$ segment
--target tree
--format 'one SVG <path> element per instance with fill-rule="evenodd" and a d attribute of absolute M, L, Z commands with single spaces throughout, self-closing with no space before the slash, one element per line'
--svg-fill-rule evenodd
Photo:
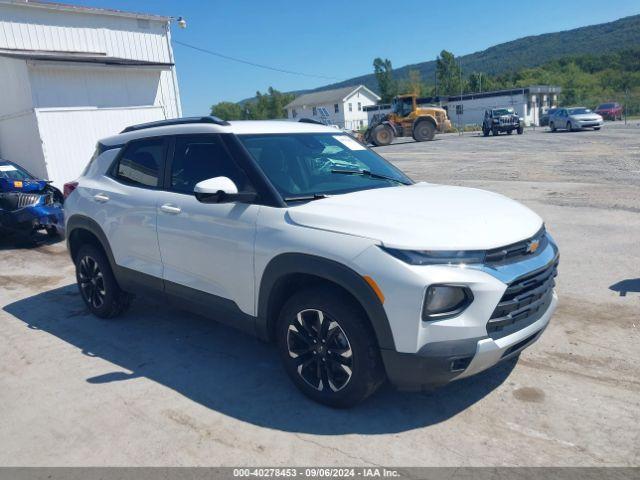
<path fill-rule="evenodd" d="M 389 59 L 382 60 L 382 59 L 378 57 L 373 60 L 374 73 L 377 80 L 381 98 L 383 103 L 387 103 L 391 101 L 393 97 L 397 94 L 397 88 L 396 83 L 393 77 L 393 70 L 391 62 Z"/>
<path fill-rule="evenodd" d="M 270 86 L 264 94 L 257 90 L 255 99 L 247 101 L 242 104 L 224 101 L 212 106 L 211 109 L 211 114 L 225 120 L 253 120 L 276 119 L 286 118 L 287 114 L 284 107 L 295 98 L 295 94 L 289 93 L 283 93 Z"/>
<path fill-rule="evenodd" d="M 244 118 L 244 113 L 241 104 L 225 101 L 211 106 L 211 115 L 218 117 L 224 120 L 239 120 Z"/>
<path fill-rule="evenodd" d="M 461 89 L 460 76 L 460 68 L 453 53 L 443 50 L 438 57 L 436 61 L 436 67 L 438 86 L 438 95 L 455 95 L 460 94 Z"/>

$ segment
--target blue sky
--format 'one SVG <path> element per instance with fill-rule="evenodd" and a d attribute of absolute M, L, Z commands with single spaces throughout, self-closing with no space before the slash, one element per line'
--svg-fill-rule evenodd
<path fill-rule="evenodd" d="M 621 17 L 640 13 L 640 3 L 636 0 L 606 0 L 507 2 L 492 3 L 471 1 L 437 2 L 426 0 L 406 0 L 394 3 L 387 0 L 268 0 L 62 0 L 68 3 L 184 17 L 188 23 L 187 29 L 172 28 L 172 38 L 228 55 L 280 68 L 344 79 L 371 72 L 373 57 L 388 57 L 396 67 L 434 59 L 443 48 L 461 55 L 481 50 L 492 45 L 522 37 L 611 21 Z M 224 100 L 239 101 L 271 86 L 283 91 L 318 87 L 331 81 L 263 70 L 214 57 L 174 44 L 184 115 L 207 114 L 211 104 Z"/>

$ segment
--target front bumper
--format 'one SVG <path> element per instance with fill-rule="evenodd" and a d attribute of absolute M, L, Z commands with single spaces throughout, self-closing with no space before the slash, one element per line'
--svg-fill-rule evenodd
<path fill-rule="evenodd" d="M 437 342 L 428 344 L 415 354 L 401 353 L 389 350 L 380 350 L 389 381 L 398 389 L 406 391 L 428 390 L 481 372 L 503 361 L 513 357 L 535 342 L 546 328 L 557 306 L 557 296 L 554 291 L 552 303 L 541 318 L 534 323 L 510 335 L 495 340 L 488 337 Z"/>
<path fill-rule="evenodd" d="M 8 231 L 27 233 L 36 230 L 46 228 L 55 228 L 61 233 L 64 228 L 64 218 L 62 206 L 57 205 L 38 205 L 26 207 L 12 211 L 0 211 L 0 229 Z"/>
<path fill-rule="evenodd" d="M 585 128 L 600 127 L 605 123 L 601 120 L 595 120 L 593 121 L 579 121 L 575 122 L 575 126 L 579 128 Z"/>
<path fill-rule="evenodd" d="M 386 254 L 378 254 L 379 249 L 369 249 L 358 259 L 368 266 L 368 272 L 376 281 L 386 297 L 384 305 L 393 336 L 394 350 L 381 349 L 381 354 L 389 380 L 400 389 L 409 390 L 430 388 L 483 371 L 501 361 L 514 356 L 535 341 L 546 327 L 556 308 L 558 297 L 546 280 L 544 289 L 536 292 L 546 292 L 545 301 L 535 302 L 536 307 L 530 317 L 515 321 L 511 326 L 488 330 L 488 322 L 500 320 L 504 314 L 497 309 L 507 291 L 524 282 L 528 284 L 530 276 L 547 275 L 543 272 L 553 272 L 558 259 L 558 250 L 550 235 L 546 246 L 534 254 L 516 262 L 501 265 L 456 267 L 448 266 L 421 266 L 409 265 Z M 474 301 L 459 315 L 443 320 L 423 321 L 421 312 L 425 289 L 432 284 L 451 284 L 468 287 L 473 293 Z M 529 298 L 533 309 L 535 299 L 523 290 L 524 299 Z M 525 300 L 517 300 L 518 306 L 522 302 L 523 309 L 527 309 Z"/>

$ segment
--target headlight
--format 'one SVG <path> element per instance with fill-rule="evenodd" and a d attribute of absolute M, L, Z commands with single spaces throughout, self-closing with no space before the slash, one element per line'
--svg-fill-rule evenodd
<path fill-rule="evenodd" d="M 404 250 L 380 247 L 385 251 L 391 255 L 411 265 L 450 265 L 473 264 L 479 264 L 484 263 L 486 252 L 481 250 L 469 251 L 424 251 Z"/>
<path fill-rule="evenodd" d="M 493 123 L 499 123 L 499 119 L 493 119 Z"/>
<path fill-rule="evenodd" d="M 459 314 L 469 306 L 473 300 L 473 296 L 470 289 L 466 286 L 444 285 L 430 285 L 426 292 L 423 306 L 422 317 L 424 321 L 436 320 L 440 320 L 453 317 Z"/>

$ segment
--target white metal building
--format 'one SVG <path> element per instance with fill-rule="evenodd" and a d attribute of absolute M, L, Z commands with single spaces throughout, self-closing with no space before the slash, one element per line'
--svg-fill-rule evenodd
<path fill-rule="evenodd" d="M 181 116 L 181 109 L 177 80 L 170 39 L 170 18 L 159 16 L 24 0 L 0 0 L 0 157 L 17 162 L 38 177 L 52 180 L 58 186 L 77 177 L 91 156 L 97 139 L 120 132 L 126 125 Z"/>
<path fill-rule="evenodd" d="M 557 106 L 558 95 L 561 91 L 561 87 L 555 86 L 540 85 L 508 90 L 493 91 L 456 96 L 440 97 L 430 97 L 418 99 L 419 103 L 441 106 L 447 110 L 449 118 L 454 126 L 482 125 L 485 110 L 497 108 L 504 108 L 511 107 L 523 118 L 526 126 L 539 125 L 539 119 L 550 107 Z M 377 105 L 365 108 L 370 120 L 374 115 L 390 111 L 391 105 Z"/>
<path fill-rule="evenodd" d="M 358 86 L 350 86 L 332 90 L 327 90 L 300 95 L 285 107 L 289 119 L 310 118 L 318 120 L 328 124 L 337 125 L 342 128 L 355 129 L 366 127 L 368 123 L 367 112 L 363 109 L 367 106 L 375 105 L 381 98 L 362 84 Z"/>
<path fill-rule="evenodd" d="M 552 106 L 556 106 L 561 87 L 545 85 L 539 85 L 522 88 L 478 93 L 459 96 L 450 96 L 446 98 L 446 102 L 441 103 L 447 107 L 448 115 L 454 125 L 463 125 L 482 124 L 485 110 L 510 107 L 522 117 L 526 126 L 539 125 L 540 116 Z"/>

